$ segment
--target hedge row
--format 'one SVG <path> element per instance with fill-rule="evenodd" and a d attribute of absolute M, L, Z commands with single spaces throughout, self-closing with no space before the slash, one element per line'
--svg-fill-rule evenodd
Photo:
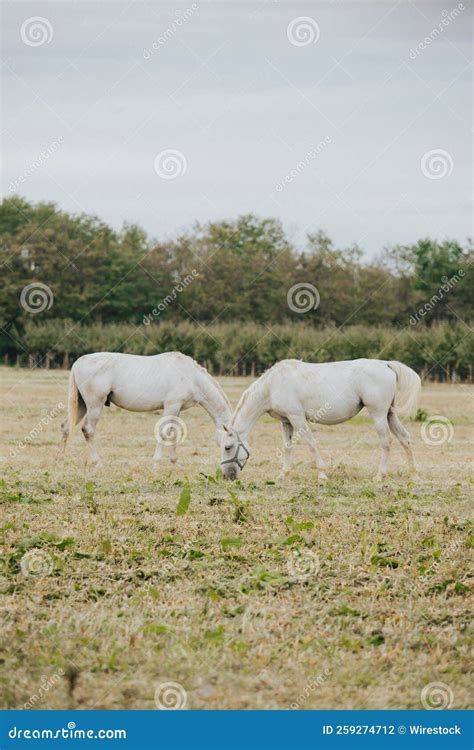
<path fill-rule="evenodd" d="M 217 374 L 258 374 L 281 359 L 294 358 L 320 362 L 358 358 L 362 357 L 401 360 L 426 377 L 437 380 L 472 380 L 472 364 L 474 360 L 473 336 L 465 324 L 441 324 L 432 327 L 412 326 L 403 329 L 362 326 L 318 329 L 306 324 L 285 324 L 272 326 L 244 323 L 215 324 L 206 328 L 197 324 L 185 323 L 165 323 L 136 326 L 131 324 L 83 325 L 67 321 L 50 320 L 39 324 L 28 323 L 22 335 L 2 340 L 2 355 L 5 364 L 48 367 L 68 367 L 81 355 L 95 351 L 116 351 L 150 355 L 165 351 L 180 351 L 188 354 Z"/>

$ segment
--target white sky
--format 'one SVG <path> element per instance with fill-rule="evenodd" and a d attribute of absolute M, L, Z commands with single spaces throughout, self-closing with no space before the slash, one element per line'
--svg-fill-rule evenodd
<path fill-rule="evenodd" d="M 301 243 L 306 232 L 324 228 L 339 246 L 358 242 L 370 256 L 388 244 L 412 242 L 424 236 L 464 239 L 471 234 L 471 141 L 472 115 L 470 6 L 467 0 L 457 18 L 446 19 L 457 3 L 425 1 L 329 2 L 203 2 L 178 28 L 173 21 L 194 3 L 47 1 L 27 2 L 3 2 L 3 48 L 2 186 L 4 195 L 15 191 L 32 200 L 53 200 L 70 212 L 93 212 L 119 229 L 124 221 L 140 223 L 153 237 L 168 238 L 198 221 L 232 218 L 248 212 L 280 218 L 292 239 Z M 180 151 L 188 164 L 184 175 L 164 181 L 154 169 L 155 156 L 166 148 Z M 310 17 L 319 27 L 319 39 L 304 47 L 289 42 L 287 26 L 300 16 Z M 53 38 L 37 47 L 24 43 L 19 30 L 33 15 L 48 19 Z M 428 179 L 420 168 L 424 153 L 442 149 L 440 164 L 449 173 L 438 179 Z M 445 17 L 448 24 L 425 50 L 409 54 Z M 275 188 L 305 158 L 308 163 L 281 191 Z M 146 60 L 143 54 L 169 28 L 169 38 Z M 314 158 L 306 156 L 325 137 L 329 141 Z M 59 146 L 44 160 L 39 155 L 56 140 Z"/>

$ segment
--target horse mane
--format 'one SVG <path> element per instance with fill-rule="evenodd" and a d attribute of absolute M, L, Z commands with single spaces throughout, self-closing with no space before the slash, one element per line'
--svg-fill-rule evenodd
<path fill-rule="evenodd" d="M 205 367 L 201 365 L 197 362 L 195 362 L 196 366 L 203 371 L 210 381 L 211 381 L 223 398 L 225 402 L 232 412 L 232 408 L 229 400 L 225 392 L 222 387 L 219 383 L 209 372 Z"/>
<path fill-rule="evenodd" d="M 247 388 L 241 396 L 239 400 L 236 408 L 233 415 L 231 423 L 233 424 L 234 418 L 237 414 L 244 406 L 248 400 L 250 396 L 254 394 L 254 392 L 260 389 L 262 385 L 267 379 L 271 371 L 280 363 L 276 363 L 269 368 L 255 381 Z"/>
<path fill-rule="evenodd" d="M 198 363 L 195 359 L 181 352 L 169 352 L 183 358 L 188 359 L 200 370 L 204 373 L 208 380 L 210 380 L 215 387 L 218 392 L 220 393 L 229 409 L 232 411 L 232 408 L 229 400 L 225 392 L 222 387 L 219 383 L 209 372 L 207 368 Z"/>

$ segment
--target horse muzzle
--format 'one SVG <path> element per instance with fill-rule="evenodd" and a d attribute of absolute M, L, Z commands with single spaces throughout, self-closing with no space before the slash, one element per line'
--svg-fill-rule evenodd
<path fill-rule="evenodd" d="M 238 476 L 240 472 L 244 467 L 249 457 L 249 452 L 241 440 L 239 440 L 236 446 L 235 454 L 232 458 L 221 461 L 221 465 L 224 477 L 225 478 L 231 480 L 235 480 Z M 239 454 L 242 449 L 244 455 L 239 459 Z"/>
<path fill-rule="evenodd" d="M 238 479 L 239 469 L 235 465 L 233 466 L 226 466 L 223 471 L 223 473 L 224 479 L 232 481 Z"/>

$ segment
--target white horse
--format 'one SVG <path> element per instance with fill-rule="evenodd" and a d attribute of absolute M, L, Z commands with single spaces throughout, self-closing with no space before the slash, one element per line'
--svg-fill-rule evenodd
<path fill-rule="evenodd" d="M 206 410 L 216 425 L 216 443 L 220 444 L 221 431 L 224 422 L 231 419 L 232 412 L 229 401 L 220 386 L 208 372 L 190 357 L 177 352 L 169 352 L 151 356 L 143 356 L 120 353 L 99 352 L 80 357 L 72 367 L 69 380 L 68 415 L 62 426 L 63 453 L 71 429 L 85 416 L 82 431 L 87 442 L 92 463 L 100 462 L 94 442 L 95 430 L 104 405 L 109 406 L 111 402 L 126 410 L 141 412 L 163 410 L 163 416 L 158 422 L 155 431 L 157 442 L 154 458 L 155 465 L 162 457 L 163 444 L 170 446 L 170 459 L 173 464 L 176 460 L 176 443 L 183 439 L 184 424 L 178 418 L 181 411 L 198 403 Z"/>
<path fill-rule="evenodd" d="M 238 477 L 249 456 L 248 436 L 258 418 L 265 412 L 281 421 L 283 436 L 283 464 L 280 479 L 287 474 L 291 466 L 292 439 L 295 431 L 308 445 L 314 457 L 321 481 L 326 479 L 325 465 L 307 421 L 329 425 L 341 423 L 352 418 L 365 406 L 373 420 L 381 445 L 381 458 L 376 480 L 382 480 L 386 474 L 392 433 L 397 437 L 405 450 L 411 473 L 416 474 L 409 434 L 396 415 L 415 415 L 421 386 L 420 378 L 412 369 L 397 361 L 359 359 L 357 360 L 316 364 L 295 360 L 285 360 L 273 366 L 243 393 L 229 424 L 225 424 L 221 442 L 221 465 L 225 477 L 232 480 Z"/>

